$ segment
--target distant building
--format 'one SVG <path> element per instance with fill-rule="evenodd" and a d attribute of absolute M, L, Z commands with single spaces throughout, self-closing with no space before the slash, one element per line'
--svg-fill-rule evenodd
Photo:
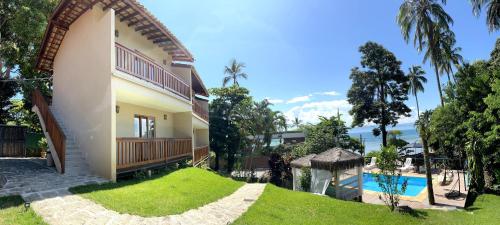
<path fill-rule="evenodd" d="M 275 146 L 279 145 L 282 141 L 283 144 L 296 144 L 301 143 L 305 141 L 305 133 L 301 131 L 286 131 L 288 132 L 280 133 L 276 133 L 272 135 L 271 146 Z M 258 135 L 259 140 L 263 140 L 263 135 Z M 255 137 L 251 136 L 246 137 L 251 140 Z"/>
<path fill-rule="evenodd" d="M 301 131 L 290 131 L 285 133 L 284 132 L 281 136 L 284 144 L 296 144 L 301 143 L 305 141 L 305 133 Z M 281 134 L 276 134 L 272 136 L 274 140 L 275 136 L 276 135 L 278 139 L 280 138 L 279 135 Z"/>

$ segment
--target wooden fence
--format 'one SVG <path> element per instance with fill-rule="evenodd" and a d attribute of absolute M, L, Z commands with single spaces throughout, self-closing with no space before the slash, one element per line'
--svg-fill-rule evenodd
<path fill-rule="evenodd" d="M 26 132 L 27 128 L 23 126 L 12 126 L 0 125 L 0 157 L 26 157 L 26 148 L 25 144 L 26 136 Z"/>

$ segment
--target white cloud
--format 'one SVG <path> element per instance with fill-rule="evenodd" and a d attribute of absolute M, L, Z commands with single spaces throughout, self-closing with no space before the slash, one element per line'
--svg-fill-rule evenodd
<path fill-rule="evenodd" d="M 339 96 L 340 94 L 339 92 L 333 91 L 329 91 L 327 92 L 323 92 L 317 93 L 323 95 L 335 96 Z"/>
<path fill-rule="evenodd" d="M 269 97 L 265 97 L 265 98 L 269 103 L 274 104 L 280 104 L 286 102 L 282 99 L 274 99 Z"/>
<path fill-rule="evenodd" d="M 287 101 L 287 104 L 302 102 L 306 102 L 310 101 L 312 95 L 307 95 L 305 96 L 300 96 L 292 98 Z"/>
<path fill-rule="evenodd" d="M 298 106 L 295 106 L 284 112 L 284 114 L 289 121 L 293 121 L 297 117 L 304 123 L 310 123 L 314 124 L 319 122 L 319 117 L 322 116 L 326 117 L 337 116 L 337 109 L 341 115 L 342 120 L 345 121 L 347 126 L 350 126 L 352 122 L 352 118 L 349 114 L 349 111 L 352 107 L 345 98 L 341 100 L 321 101 L 312 102 L 308 102 Z M 415 107 L 410 107 L 412 110 L 410 117 L 402 117 L 398 120 L 398 124 L 414 124 L 417 118 L 416 113 Z M 367 126 L 374 125 L 371 121 L 364 124 Z"/>
<path fill-rule="evenodd" d="M 319 122 L 319 116 L 330 117 L 336 115 L 338 109 L 343 120 L 347 122 L 348 126 L 351 123 L 352 119 L 348 112 L 351 108 L 351 106 L 346 99 L 342 100 L 322 101 L 306 103 L 300 106 L 293 107 L 284 113 L 288 120 L 292 120 L 297 117 L 305 123 L 315 123 Z"/>
<path fill-rule="evenodd" d="M 398 119 L 398 123 L 401 124 L 414 124 L 417 119 L 417 114 L 416 107 L 412 106 L 410 106 L 408 107 L 412 110 L 411 113 L 410 117 L 402 117 Z"/>

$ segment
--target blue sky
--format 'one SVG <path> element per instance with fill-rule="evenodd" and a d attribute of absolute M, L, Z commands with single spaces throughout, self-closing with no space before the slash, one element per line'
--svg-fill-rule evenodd
<path fill-rule="evenodd" d="M 351 68 L 359 65 L 360 57 L 358 47 L 368 41 L 378 42 L 394 53 L 403 63 L 402 69 L 406 72 L 411 65 L 422 65 L 422 58 L 411 44 L 406 44 L 403 40 L 396 22 L 396 15 L 401 1 L 391 0 L 378 1 L 358 0 L 345 1 L 329 0 L 313 0 L 309 1 L 291 0 L 241 0 L 237 1 L 221 0 L 202 1 L 198 0 L 172 0 L 166 1 L 140 0 L 144 5 L 168 27 L 194 55 L 196 67 L 208 88 L 221 86 L 224 66 L 233 58 L 246 63 L 249 79 L 241 81 L 241 85 L 249 89 L 256 100 L 269 99 L 274 103 L 273 108 L 281 111 L 291 118 L 297 116 L 305 122 L 316 122 L 318 115 L 335 115 L 338 108 L 346 121 L 351 121 L 348 111 L 350 107 L 346 100 L 346 94 L 351 84 L 349 77 Z M 484 15 L 479 18 L 473 17 L 468 0 L 449 1 L 445 8 L 455 21 L 453 28 L 457 38 L 457 45 L 463 49 L 462 54 L 468 62 L 488 58 L 499 32 L 489 33 L 485 24 Z M 435 108 L 439 103 L 435 76 L 428 64 L 423 66 L 426 71 L 429 82 L 425 85 L 426 91 L 419 96 L 421 108 L 426 109 Z M 402 119 L 400 123 L 413 123 L 415 117 Z M 415 100 L 411 97 L 407 104 L 411 107 L 415 107 Z"/>

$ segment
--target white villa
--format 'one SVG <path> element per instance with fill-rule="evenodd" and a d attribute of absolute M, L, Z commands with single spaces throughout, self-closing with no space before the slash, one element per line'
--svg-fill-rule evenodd
<path fill-rule="evenodd" d="M 59 173 L 92 173 L 111 180 L 116 180 L 117 174 L 128 172 L 151 166 L 163 165 L 187 158 L 193 158 L 193 164 L 197 164 L 208 157 L 208 93 L 199 75 L 193 65 L 194 60 L 191 54 L 171 32 L 140 4 L 135 0 L 62 0 L 53 14 L 47 27 L 37 63 L 38 69 L 52 73 L 53 79 L 53 95 L 50 107 L 38 89 L 33 93 L 33 104 L 49 141 L 49 146 Z"/>

